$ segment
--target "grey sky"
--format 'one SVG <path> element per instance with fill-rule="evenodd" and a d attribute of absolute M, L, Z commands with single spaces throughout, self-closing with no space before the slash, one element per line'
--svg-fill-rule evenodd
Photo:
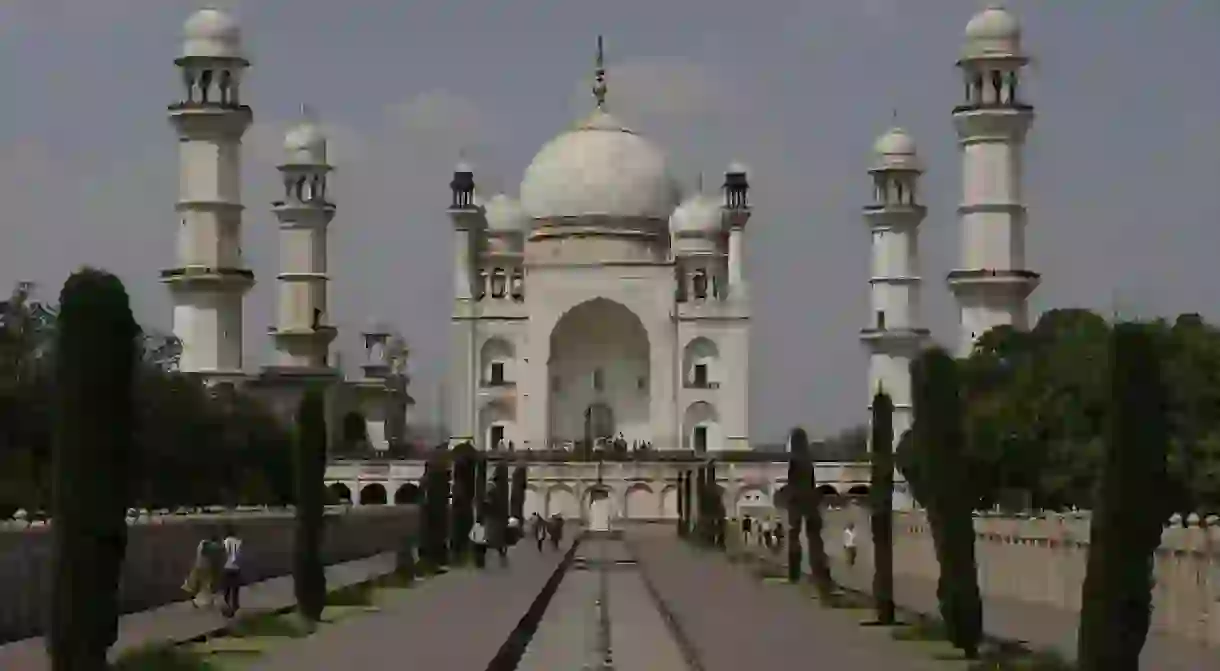
<path fill-rule="evenodd" d="M 822 435 L 864 419 L 866 358 L 856 337 L 867 316 L 868 237 L 858 212 L 869 194 L 868 149 L 897 108 L 930 167 L 922 189 L 931 211 L 923 229 L 925 321 L 942 343 L 953 338 L 956 315 L 942 279 L 957 257 L 958 164 L 949 112 L 962 94 L 953 65 L 965 22 L 983 5 L 977 0 L 768 0 L 733 2 L 474 0 L 459 2 L 249 0 L 219 4 L 237 6 L 254 66 L 246 92 L 258 125 L 247 138 L 245 250 L 259 281 L 246 304 L 248 365 L 266 362 L 277 265 L 271 199 L 279 137 L 305 101 L 334 129 L 339 213 L 333 229 L 334 307 L 349 365 L 357 355 L 356 330 L 375 318 L 398 324 L 414 347 L 415 391 L 430 418 L 444 367 L 451 278 L 446 184 L 459 147 L 469 146 L 480 183 L 515 193 L 522 171 L 538 148 L 590 105 L 587 84 L 597 32 L 606 34 L 611 108 L 671 151 L 675 173 L 692 185 L 701 169 L 713 185 L 730 159 L 751 167 L 756 209 L 748 234 L 747 268 L 755 301 L 751 414 L 754 439 L 773 440 L 797 422 Z M 1220 40 L 1220 5 L 1214 0 L 1151 2 L 1012 0 L 1036 62 L 1025 90 L 1039 112 L 1028 149 L 1029 259 L 1045 280 L 1033 297 L 1034 308 L 1081 306 L 1143 314 L 1195 311 L 1220 319 L 1213 269 L 1220 244 Z M 0 200 L 6 212 L 0 252 L 0 283 L 31 279 L 52 299 L 69 271 L 86 262 L 122 274 L 144 324 L 168 329 L 171 307 L 155 273 L 173 263 L 177 148 L 163 114 L 179 91 L 173 65 L 182 20 L 201 3 L 173 0 L 5 0 L 0 3 L 0 80 L 6 87 L 0 137 Z"/>

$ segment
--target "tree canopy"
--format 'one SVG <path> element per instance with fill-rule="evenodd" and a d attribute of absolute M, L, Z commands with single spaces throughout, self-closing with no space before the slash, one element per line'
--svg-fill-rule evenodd
<path fill-rule="evenodd" d="M 181 346 L 173 336 L 145 332 L 142 337 L 136 394 L 140 413 L 136 439 L 137 457 L 132 491 L 138 506 L 153 508 L 222 504 L 277 504 L 292 501 L 290 435 L 258 400 L 237 391 L 209 393 L 197 379 L 176 372 Z M 57 307 L 36 298 L 34 285 L 22 282 L 0 306 L 0 518 L 8 517 L 17 509 L 46 510 L 50 497 L 51 427 L 50 405 Z"/>
<path fill-rule="evenodd" d="M 1044 313 L 1032 330 L 1025 332 L 1001 326 L 985 334 L 961 365 L 967 450 L 980 507 L 1000 502 L 1006 491 L 1026 492 L 1033 507 L 1048 508 L 1091 507 L 1103 454 L 1103 436 L 1108 399 L 1110 323 L 1100 315 L 1084 309 L 1058 309 Z M 1173 492 L 1149 492 L 1153 496 L 1170 496 L 1177 511 L 1220 511 L 1220 330 L 1194 314 L 1185 314 L 1173 321 L 1157 320 L 1147 323 L 1156 335 L 1168 389 L 1172 427 L 1171 463 Z"/>

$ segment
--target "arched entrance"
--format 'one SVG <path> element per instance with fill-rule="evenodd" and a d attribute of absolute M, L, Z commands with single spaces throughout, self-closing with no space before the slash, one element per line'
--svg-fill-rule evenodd
<path fill-rule="evenodd" d="M 611 438 L 621 435 L 626 442 L 652 440 L 650 417 L 650 347 L 647 331 L 637 315 L 621 303 L 598 297 L 580 304 L 567 311 L 556 324 L 550 335 L 550 353 L 547 365 L 549 381 L 548 398 L 548 444 L 580 443 L 588 439 Z"/>
<path fill-rule="evenodd" d="M 385 488 L 382 484 L 375 483 L 364 486 L 360 491 L 360 499 L 359 503 L 362 505 L 383 505 L 387 503 L 387 493 Z"/>
<path fill-rule="evenodd" d="M 396 505 L 416 504 L 420 502 L 420 491 L 418 485 L 411 483 L 405 483 L 398 488 L 395 492 L 394 501 Z"/>
<path fill-rule="evenodd" d="M 613 508 L 609 490 L 602 487 L 595 487 L 588 492 L 588 513 L 587 517 L 589 531 L 610 531 Z"/>
<path fill-rule="evenodd" d="M 341 483 L 334 483 L 328 486 L 329 497 L 331 505 L 344 504 L 350 504 L 352 501 L 352 496 L 350 488 Z"/>
<path fill-rule="evenodd" d="M 598 402 L 588 406 L 585 411 L 585 422 L 584 439 L 590 441 L 596 441 L 600 439 L 613 439 L 616 434 L 613 410 L 606 403 Z"/>

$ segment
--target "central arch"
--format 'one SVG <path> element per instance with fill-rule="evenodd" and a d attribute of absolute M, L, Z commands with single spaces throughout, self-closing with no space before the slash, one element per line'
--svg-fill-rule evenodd
<path fill-rule="evenodd" d="M 559 319 L 550 335 L 550 354 L 547 364 L 549 383 L 548 394 L 548 443 L 567 443 L 622 435 L 627 442 L 651 440 L 650 411 L 650 344 L 646 329 L 637 315 L 621 303 L 599 297 L 584 302 L 570 309 Z"/>

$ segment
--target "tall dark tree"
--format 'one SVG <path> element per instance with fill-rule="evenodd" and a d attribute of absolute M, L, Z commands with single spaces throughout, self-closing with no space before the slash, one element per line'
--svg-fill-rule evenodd
<path fill-rule="evenodd" d="M 450 536 L 450 545 L 453 555 L 452 559 L 456 564 L 465 561 L 469 553 L 469 536 L 475 517 L 476 480 L 479 456 L 473 445 L 467 442 L 458 445 L 452 450 L 453 464 L 452 509 L 452 532 Z"/>
<path fill-rule="evenodd" d="M 686 472 L 681 470 L 678 474 L 676 487 L 677 499 L 677 511 L 678 515 L 677 524 L 677 529 L 679 537 L 685 537 L 686 533 L 686 526 L 687 506 L 685 498 L 685 488 Z"/>
<path fill-rule="evenodd" d="M 941 348 L 933 348 L 924 352 L 912 365 L 914 407 L 915 411 L 912 448 L 919 472 L 926 478 L 926 507 L 940 569 L 937 589 L 941 613 L 950 641 L 969 658 L 976 658 L 983 633 L 983 615 L 977 575 L 973 513 L 978 497 L 969 480 L 970 468 L 965 446 L 959 376 L 955 360 Z"/>
<path fill-rule="evenodd" d="M 510 516 L 517 518 L 518 521 L 524 521 L 524 510 L 528 484 L 528 467 L 524 464 L 518 464 L 514 469 L 512 475 L 512 483 L 510 501 Z"/>
<path fill-rule="evenodd" d="M 326 597 L 326 582 L 322 554 L 325 490 L 324 480 L 327 455 L 327 435 L 325 398 L 323 390 L 314 388 L 306 391 L 301 401 L 298 413 L 295 457 L 296 491 L 296 520 L 294 546 L 293 581 L 298 613 L 307 622 L 315 623 L 320 620 Z"/>
<path fill-rule="evenodd" d="M 489 496 L 494 510 L 494 516 L 502 522 L 508 519 L 510 500 L 510 474 L 507 464 L 503 461 L 497 461 L 493 469 L 492 488 Z"/>
<path fill-rule="evenodd" d="M 893 404 L 888 394 L 880 390 L 874 397 L 872 405 L 872 451 L 870 497 L 871 501 L 870 524 L 874 556 L 873 593 L 878 622 L 885 625 L 893 624 L 895 620 L 893 561 Z"/>
<path fill-rule="evenodd" d="M 479 454 L 475 464 L 475 487 L 474 494 L 475 516 L 483 522 L 488 512 L 487 507 L 488 478 L 487 467 L 487 459 L 483 454 Z"/>
<path fill-rule="evenodd" d="M 1087 572 L 1082 591 L 1082 610 L 1079 628 L 1078 663 L 1083 671 L 1138 671 L 1140 654 L 1146 639 L 1152 610 L 1153 554 L 1160 543 L 1164 523 L 1171 511 L 1171 503 L 1159 497 L 1141 496 L 1146 492 L 1165 492 L 1170 486 L 1167 462 L 1170 439 L 1169 405 L 1156 336 L 1146 325 L 1123 323 L 1113 329 L 1110 358 L 1110 410 L 1107 424 L 1106 449 L 1099 494 L 1091 529 Z"/>
<path fill-rule="evenodd" d="M 800 429 L 794 429 L 790 436 L 789 447 L 787 497 L 786 505 L 787 513 L 787 565 L 789 582 L 796 583 L 800 582 L 802 571 L 802 555 L 801 534 L 803 521 L 809 501 L 809 476 L 806 471 L 810 468 L 807 439 L 798 441 L 797 431 L 803 436 L 804 432 Z"/>
<path fill-rule="evenodd" d="M 131 313 L 127 294 L 119 278 L 103 271 L 84 269 L 70 276 L 61 291 L 55 352 L 55 421 L 53 497 L 53 576 L 50 630 L 47 640 L 53 671 L 101 671 L 107 667 L 107 652 L 117 636 L 119 578 L 127 541 L 126 510 L 129 500 L 129 478 L 136 413 L 134 398 L 139 329 Z"/>
<path fill-rule="evenodd" d="M 727 524 L 723 492 L 718 484 L 717 467 L 715 459 L 708 461 L 708 483 L 709 503 L 711 519 L 710 530 L 710 539 L 711 545 L 721 550 L 725 549 L 726 524 Z"/>
<path fill-rule="evenodd" d="M 803 480 L 796 485 L 802 499 L 801 505 L 811 578 L 819 595 L 827 599 L 833 590 L 833 581 L 822 535 L 823 523 L 821 512 L 821 498 L 817 483 L 815 465 L 806 457 L 801 460 L 802 466 L 799 470 Z M 809 455 L 810 451 L 807 435 L 803 428 L 797 427 L 791 431 L 789 438 L 790 449 L 797 455 Z"/>
<path fill-rule="evenodd" d="M 430 455 L 425 465 L 424 484 L 423 533 L 423 544 L 421 548 L 421 555 L 433 569 L 449 563 L 448 550 L 450 480 L 448 457 L 443 449 L 437 449 Z"/>

